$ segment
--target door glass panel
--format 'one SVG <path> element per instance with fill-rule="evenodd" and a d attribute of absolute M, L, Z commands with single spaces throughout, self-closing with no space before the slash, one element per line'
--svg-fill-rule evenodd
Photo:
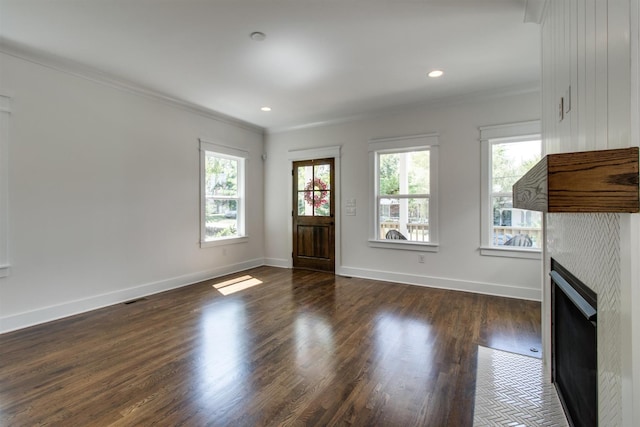
<path fill-rule="evenodd" d="M 331 189 L 330 174 L 330 164 L 322 164 L 320 165 L 314 165 L 314 176 L 317 180 L 316 183 L 320 185 L 323 189 L 330 190 Z"/>
<path fill-rule="evenodd" d="M 329 191 L 314 191 L 314 216 L 330 216 L 330 196 Z"/>
<path fill-rule="evenodd" d="M 298 191 L 304 190 L 307 183 L 313 179 L 313 166 L 302 166 L 298 168 L 298 183 L 297 187 Z"/>
<path fill-rule="evenodd" d="M 298 167 L 297 178 L 298 179 L 297 186 L 298 191 L 297 210 L 299 216 L 331 216 L 331 210 L 330 200 L 331 196 L 331 168 L 330 164 L 320 164 L 318 165 Z"/>
<path fill-rule="evenodd" d="M 298 216 L 313 216 L 313 191 L 298 191 Z"/>

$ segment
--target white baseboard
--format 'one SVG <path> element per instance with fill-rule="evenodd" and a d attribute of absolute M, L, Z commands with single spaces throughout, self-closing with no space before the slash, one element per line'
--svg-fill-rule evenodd
<path fill-rule="evenodd" d="M 504 285 L 460 280 L 392 272 L 346 267 L 340 267 L 336 269 L 336 274 L 347 276 L 392 282 L 437 288 L 444 289 L 470 292 L 505 297 L 537 301 L 541 301 L 541 290 Z"/>
<path fill-rule="evenodd" d="M 0 334 L 51 321 L 115 304 L 173 289 L 186 286 L 214 278 L 264 265 L 266 261 L 261 258 L 224 266 L 215 269 L 193 273 L 164 280 L 145 284 L 130 288 L 90 297 L 4 317 L 0 317 Z"/>
<path fill-rule="evenodd" d="M 283 268 L 292 268 L 291 261 L 291 260 L 284 259 L 270 258 L 265 258 L 264 263 L 264 265 L 269 266 Z"/>
<path fill-rule="evenodd" d="M 290 261 L 285 259 L 268 258 L 264 259 L 260 258 L 205 271 L 198 272 L 108 293 L 4 317 L 0 317 L 0 334 L 55 320 L 161 292 L 190 285 L 203 281 L 264 265 L 282 268 L 291 268 Z M 537 301 L 541 300 L 541 290 L 503 285 L 399 273 L 348 267 L 337 267 L 336 274 L 340 275 L 407 284 L 454 290 Z"/>

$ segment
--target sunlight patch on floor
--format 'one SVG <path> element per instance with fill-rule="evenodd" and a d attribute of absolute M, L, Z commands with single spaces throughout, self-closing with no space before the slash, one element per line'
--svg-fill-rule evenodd
<path fill-rule="evenodd" d="M 220 293 L 225 296 L 250 288 L 259 285 L 263 283 L 262 281 L 249 275 L 239 277 L 215 284 L 212 286 Z"/>

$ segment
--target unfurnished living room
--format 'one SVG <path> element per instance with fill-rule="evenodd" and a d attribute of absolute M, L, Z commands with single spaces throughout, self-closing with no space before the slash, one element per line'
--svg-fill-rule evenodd
<path fill-rule="evenodd" d="M 640 142 L 640 0 L 0 0 L 0 426 L 305 426 L 640 426 L 640 237 L 638 149 Z"/>

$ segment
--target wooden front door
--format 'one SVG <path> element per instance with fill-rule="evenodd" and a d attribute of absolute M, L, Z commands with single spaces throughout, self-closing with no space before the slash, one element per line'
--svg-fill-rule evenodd
<path fill-rule="evenodd" d="M 293 255 L 293 268 L 302 268 L 325 271 L 334 272 L 335 268 L 335 214 L 334 169 L 334 159 L 319 159 L 315 160 L 293 162 Z"/>

